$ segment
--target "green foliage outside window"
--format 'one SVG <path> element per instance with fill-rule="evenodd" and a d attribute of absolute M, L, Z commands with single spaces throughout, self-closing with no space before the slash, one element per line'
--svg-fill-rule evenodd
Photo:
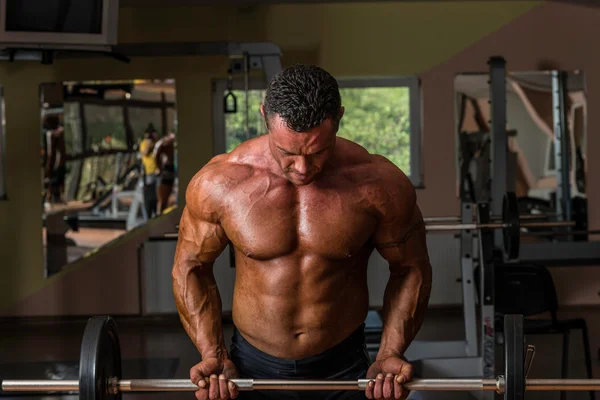
<path fill-rule="evenodd" d="M 353 141 L 364 147 L 371 153 L 383 155 L 398 166 L 408 175 L 410 174 L 410 122 L 409 89 L 405 87 L 385 87 L 381 88 L 340 88 L 345 114 L 340 124 L 339 136 Z M 249 95 L 249 131 L 247 135 L 245 127 L 245 110 L 246 104 L 244 91 L 233 91 L 237 99 L 238 113 L 225 114 L 226 138 L 226 151 L 229 152 L 245 140 L 267 133 L 259 108 L 264 96 L 264 90 L 250 90 Z"/>

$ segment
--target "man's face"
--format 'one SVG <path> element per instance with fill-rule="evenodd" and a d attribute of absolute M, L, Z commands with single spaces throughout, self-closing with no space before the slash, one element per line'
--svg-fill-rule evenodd
<path fill-rule="evenodd" d="M 289 181 L 295 185 L 300 186 L 309 184 L 316 179 L 334 153 L 336 134 L 337 129 L 333 120 L 327 120 L 308 132 L 296 132 L 288 128 L 277 114 L 269 119 L 269 145 L 271 153 Z"/>

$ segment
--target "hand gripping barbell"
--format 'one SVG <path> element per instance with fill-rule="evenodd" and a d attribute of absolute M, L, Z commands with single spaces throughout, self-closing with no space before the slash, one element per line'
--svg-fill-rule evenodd
<path fill-rule="evenodd" d="M 79 380 L 6 380 L 2 382 L 2 390 L 8 392 L 78 392 L 81 400 L 98 400 L 121 399 L 122 392 L 173 391 L 196 391 L 200 389 L 188 379 L 121 379 L 121 356 L 119 339 L 115 321 L 109 316 L 90 317 L 85 329 L 81 346 L 79 373 Z M 519 315 L 506 315 L 504 324 L 505 348 L 505 374 L 492 379 L 415 379 L 403 385 L 409 390 L 424 391 L 494 391 L 504 395 L 505 400 L 522 399 L 525 390 L 536 391 L 573 390 L 578 391 L 600 390 L 600 379 L 525 379 L 533 354 L 529 351 L 529 360 L 525 360 L 526 355 L 523 331 L 523 317 Z M 295 390 L 364 390 L 372 379 L 364 379 L 343 381 L 337 380 L 291 380 L 269 379 L 232 379 L 240 391 Z"/>

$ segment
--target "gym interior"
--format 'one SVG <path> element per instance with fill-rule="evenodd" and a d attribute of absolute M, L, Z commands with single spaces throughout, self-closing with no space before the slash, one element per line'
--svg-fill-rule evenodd
<path fill-rule="evenodd" d="M 15 36 L 5 18 L 0 18 L 0 76 L 2 120 L 0 127 L 0 254 L 3 276 L 0 280 L 0 380 L 79 380 L 82 337 L 90 316 L 111 316 L 119 327 L 123 377 L 130 379 L 185 379 L 201 357 L 182 326 L 173 297 L 171 272 L 188 182 L 211 158 L 267 131 L 259 110 L 269 79 L 281 69 L 298 63 L 319 65 L 337 78 L 346 112 L 338 134 L 388 158 L 409 176 L 428 227 L 427 242 L 433 273 L 433 286 L 424 324 L 406 354 L 422 378 L 492 378 L 504 372 L 502 314 L 525 314 L 525 342 L 536 347 L 527 379 L 600 378 L 600 268 L 600 196 L 600 163 L 592 156 L 600 141 L 593 133 L 600 128 L 600 115 L 592 112 L 600 103 L 600 59 L 593 41 L 600 23 L 600 7 L 588 1 L 315 1 L 106 0 L 88 2 L 102 5 L 101 39 L 36 29 Z M 386 263 L 375 251 L 369 260 L 368 280 L 370 309 L 365 328 L 369 353 L 375 357 L 381 336 L 383 296 L 389 273 Z M 215 261 L 214 272 L 222 300 L 224 334 L 228 345 L 232 334 L 232 297 L 236 274 L 230 248 Z M 600 391 L 526 391 L 527 399 L 593 399 Z M 62 390 L 40 393 L 0 391 L 1 398 L 77 398 L 79 394 Z M 435 392 L 439 399 L 492 398 L 500 394 L 474 391 Z M 191 392 L 123 393 L 123 397 L 194 398 Z M 496 228 L 459 228 L 458 224 L 482 223 L 484 203 Z M 62 170 L 63 180 L 56 186 L 47 170 Z M 18 17 L 9 0 L 0 5 Z M 46 4 L 48 19 L 60 13 Z M 519 291 L 509 287 L 521 278 Z M 161 179 L 149 179 L 151 168 Z M 514 266 L 515 276 L 502 275 Z M 55 147 L 65 146 L 57 159 Z"/>

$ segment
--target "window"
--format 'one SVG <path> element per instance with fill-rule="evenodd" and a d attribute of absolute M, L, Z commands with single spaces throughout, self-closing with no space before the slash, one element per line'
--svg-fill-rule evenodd
<path fill-rule="evenodd" d="M 162 117 L 162 113 L 160 108 L 138 107 L 129 106 L 128 109 L 129 117 L 129 121 L 132 131 L 135 143 L 139 143 L 142 139 L 149 124 L 152 124 L 161 137 L 164 131 Z"/>
<path fill-rule="evenodd" d="M 84 108 L 87 127 L 87 142 L 85 148 L 88 149 L 97 146 L 101 149 L 127 149 L 127 143 L 122 107 L 118 106 L 110 106 L 90 104 L 85 104 Z"/>
<path fill-rule="evenodd" d="M 264 98 L 265 90 L 254 89 L 248 91 L 248 129 L 246 129 L 246 100 L 245 91 L 241 90 L 233 90 L 232 92 L 237 100 L 237 113 L 225 113 L 225 142 L 226 152 L 229 152 L 246 140 L 267 133 L 260 110 L 260 106 Z"/>
<path fill-rule="evenodd" d="M 263 79 L 252 79 L 249 81 L 248 94 L 248 131 L 246 131 L 246 92 L 244 88 L 244 84 L 242 80 L 234 80 L 232 84 L 232 92 L 236 100 L 237 106 L 237 112 L 233 113 L 224 113 L 224 98 L 229 93 L 226 80 L 219 80 L 214 82 L 213 89 L 213 103 L 214 143 L 213 150 L 215 154 L 219 154 L 229 152 L 242 142 L 249 139 L 267 133 L 260 112 L 260 105 L 263 101 L 266 85 Z M 228 98 L 228 104 L 231 104 L 231 98 Z"/>
<path fill-rule="evenodd" d="M 78 134 L 80 127 L 79 125 L 81 120 L 79 103 L 73 102 L 65 102 L 62 112 L 63 114 L 63 119 L 65 142 L 65 147 L 67 154 L 71 154 L 83 151 L 83 145 Z M 54 110 L 50 110 L 51 113 Z"/>
<path fill-rule="evenodd" d="M 3 90 L 0 85 L 0 200 L 5 200 L 7 196 L 6 192 L 5 173 L 5 165 L 6 167 L 5 158 L 6 153 L 5 140 L 5 122 L 4 101 Z"/>
<path fill-rule="evenodd" d="M 408 175 L 415 186 L 422 185 L 420 162 L 420 104 L 418 78 L 357 79 L 338 79 L 345 113 L 340 125 L 339 136 L 353 141 L 364 147 L 370 152 L 384 156 L 394 163 Z M 215 84 L 214 106 L 215 112 L 215 154 L 229 152 L 243 141 L 266 133 L 259 107 L 263 100 L 265 91 L 265 83 L 260 81 L 251 81 L 248 96 L 249 105 L 248 114 L 248 133 L 245 126 L 245 92 L 238 81 L 234 81 L 232 92 L 237 100 L 237 113 L 224 113 L 223 99 L 228 92 L 225 81 L 220 81 Z"/>
<path fill-rule="evenodd" d="M 382 155 L 391 161 L 408 175 L 415 186 L 422 184 L 420 166 L 420 108 L 418 78 L 385 78 L 383 79 L 365 79 L 339 80 L 342 103 L 345 108 L 345 114 L 341 121 L 338 136 L 354 141 L 367 149 L 370 153 Z"/>

